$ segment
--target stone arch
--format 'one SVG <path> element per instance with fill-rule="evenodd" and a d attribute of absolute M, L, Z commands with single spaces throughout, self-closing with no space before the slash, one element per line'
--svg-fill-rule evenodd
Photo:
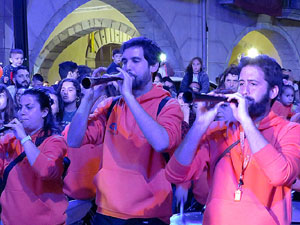
<path fill-rule="evenodd" d="M 103 0 L 103 2 L 112 6 L 126 16 L 135 27 L 141 35 L 154 39 L 167 55 L 170 62 L 174 69 L 182 69 L 184 66 L 180 51 L 170 30 L 165 22 L 159 14 L 147 1 L 131 0 Z M 39 37 L 32 41 L 33 45 L 30 55 L 30 65 L 41 65 L 41 63 L 44 59 L 41 51 L 44 44 L 54 29 L 63 19 L 67 15 L 80 6 L 89 1 L 90 0 L 79 0 L 75 1 L 71 0 L 67 0 L 65 4 L 55 12 L 47 24 L 42 30 Z M 39 57 L 40 52 L 42 56 Z"/>
<path fill-rule="evenodd" d="M 60 53 L 69 45 L 81 37 L 94 31 L 100 30 L 104 28 L 109 28 L 118 30 L 126 34 L 131 37 L 134 37 L 139 35 L 136 30 L 133 29 L 127 25 L 123 23 L 109 19 L 95 18 L 97 19 L 93 19 L 82 21 L 79 23 L 74 24 L 64 30 L 54 37 L 43 49 L 39 55 L 37 60 L 35 61 L 34 68 L 35 72 L 39 71 L 46 76 L 48 71 L 51 67 L 53 63 Z"/>
<path fill-rule="evenodd" d="M 226 61 L 226 66 L 230 59 L 233 49 L 240 41 L 245 35 L 253 31 L 259 32 L 269 39 L 276 49 L 280 57 L 282 62 L 282 66 L 291 69 L 293 72 L 293 74 L 300 74 L 300 65 L 299 63 L 300 59 L 300 55 L 295 44 L 291 38 L 286 31 L 282 28 L 278 26 L 274 26 L 268 23 L 259 23 L 255 26 L 245 28 L 237 37 L 230 48 L 231 50 L 228 55 Z"/>
<path fill-rule="evenodd" d="M 94 48 L 94 52 L 91 52 L 91 45 L 87 46 L 86 53 L 86 65 L 92 68 L 96 68 L 96 64 L 95 57 L 96 59 L 96 54 L 100 48 L 108 44 L 110 44 L 115 43 L 121 45 L 123 42 L 127 41 L 133 37 L 127 33 L 122 31 L 118 29 L 113 30 L 112 28 L 105 28 L 94 32 L 94 39 L 95 43 Z M 137 32 L 133 33 L 137 35 Z"/>

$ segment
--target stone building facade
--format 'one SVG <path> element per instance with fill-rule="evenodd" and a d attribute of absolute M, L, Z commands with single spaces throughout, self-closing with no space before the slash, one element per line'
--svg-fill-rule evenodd
<path fill-rule="evenodd" d="M 205 65 L 211 81 L 215 81 L 215 77 L 225 69 L 232 58 L 233 50 L 246 35 L 254 31 L 258 32 L 271 42 L 280 58 L 280 62 L 283 67 L 292 69 L 294 78 L 299 81 L 300 77 L 300 22 L 297 16 L 292 18 L 285 16 L 276 18 L 265 15 L 259 15 L 239 9 L 220 4 L 219 0 L 206 0 L 206 27 L 203 27 L 203 0 L 101 0 L 53 0 L 49 1 L 27 0 L 29 55 L 30 68 L 32 72 L 41 72 L 45 77 L 57 75 L 49 73 L 59 62 L 59 57 L 63 52 L 67 52 L 68 47 L 77 41 L 93 32 L 95 40 L 98 44 L 98 48 L 108 43 L 119 43 L 132 37 L 143 35 L 155 40 L 167 55 L 168 60 L 178 76 L 182 76 L 185 68 L 193 56 L 207 56 L 207 64 Z M 0 9 L 0 55 L 0 59 L 4 64 L 8 64 L 8 52 L 13 45 L 11 3 L 9 0 L 0 0 L 6 7 Z M 203 53 L 203 29 L 207 30 L 207 54 Z M 89 54 L 85 53 L 85 63 L 93 67 L 93 53 Z M 78 52 L 86 52 L 88 46 L 77 43 L 82 49 Z"/>

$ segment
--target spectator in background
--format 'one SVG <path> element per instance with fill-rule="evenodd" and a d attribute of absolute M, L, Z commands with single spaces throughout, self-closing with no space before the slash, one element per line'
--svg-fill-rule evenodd
<path fill-rule="evenodd" d="M 232 64 L 220 75 L 218 84 L 218 88 L 232 90 L 233 92 L 237 92 L 239 83 L 239 78 L 240 70 L 237 65 Z"/>
<path fill-rule="evenodd" d="M 50 85 L 48 81 L 44 81 L 43 86 L 47 87 L 51 86 Z"/>
<path fill-rule="evenodd" d="M 66 61 L 59 64 L 59 73 L 61 80 L 66 78 L 70 78 L 77 79 L 78 77 L 78 65 L 75 63 L 71 61 Z"/>
<path fill-rule="evenodd" d="M 31 83 L 32 87 L 35 88 L 42 87 L 43 85 L 44 79 L 41 74 L 36 73 L 36 74 L 33 75 Z"/>
<path fill-rule="evenodd" d="M 272 110 L 278 115 L 283 117 L 287 119 L 290 119 L 294 114 L 292 111 L 292 107 L 294 102 L 295 96 L 295 92 L 293 86 L 289 85 L 283 85 L 281 90 L 277 99 L 272 106 Z"/>
<path fill-rule="evenodd" d="M 22 87 L 28 89 L 30 85 L 30 76 L 28 68 L 25 66 L 19 66 L 15 71 L 14 69 L 13 75 L 13 79 L 14 85 L 11 85 L 7 87 L 10 93 L 13 98 L 15 97 L 16 90 Z"/>
<path fill-rule="evenodd" d="M 42 89 L 49 95 L 52 100 L 51 105 L 51 109 L 54 121 L 59 131 L 59 133 L 61 133 L 63 129 L 63 127 L 61 124 L 61 123 L 63 119 L 63 103 L 60 94 L 55 91 L 54 88 L 50 87 L 43 87 Z"/>
<path fill-rule="evenodd" d="M 65 126 L 71 122 L 73 117 L 75 114 L 80 104 L 81 96 L 81 88 L 79 83 L 76 79 L 66 78 L 59 83 L 58 90 L 62 99 L 63 105 L 63 114 L 62 125 Z"/>
<path fill-rule="evenodd" d="M 4 123 L 5 124 L 9 123 L 14 117 L 15 116 L 14 103 L 13 99 L 10 94 L 5 85 L 1 84 L 0 85 L 0 127 L 2 127 Z"/>
<path fill-rule="evenodd" d="M 173 80 L 169 77 L 164 77 L 163 79 L 162 77 L 163 84 L 163 88 L 168 91 L 169 91 L 171 95 L 173 98 L 177 98 L 177 92 L 175 84 Z"/>
<path fill-rule="evenodd" d="M 158 72 L 160 73 L 162 77 L 170 76 L 174 76 L 175 72 L 174 74 L 174 71 L 169 63 L 165 61 L 161 62 Z"/>
<path fill-rule="evenodd" d="M 9 76 L 8 75 L 4 75 L 1 77 L 1 81 L 4 85 L 8 86 L 12 84 L 12 82 Z"/>
<path fill-rule="evenodd" d="M 91 76 L 92 74 L 92 69 L 89 67 L 85 65 L 79 65 L 78 68 L 78 72 L 79 76 L 86 75 Z"/>
<path fill-rule="evenodd" d="M 157 74 L 156 72 L 153 80 L 153 83 L 159 85 L 157 84 L 163 85 L 163 79 L 160 73 L 157 72 Z"/>
<path fill-rule="evenodd" d="M 193 82 L 198 82 L 201 88 L 200 93 L 208 93 L 209 91 L 209 79 L 207 74 L 203 71 L 202 64 L 202 59 L 199 57 L 194 57 L 190 62 L 187 68 L 186 67 L 186 72 L 181 83 L 180 90 L 181 91 L 188 91 L 189 85 Z"/>
<path fill-rule="evenodd" d="M 293 85 L 292 82 L 293 81 L 290 81 L 292 73 L 291 69 L 282 68 L 283 82 L 284 85 Z"/>
<path fill-rule="evenodd" d="M 200 93 L 201 87 L 199 83 L 197 82 L 192 82 L 189 86 L 189 87 L 193 92 Z"/>
<path fill-rule="evenodd" d="M 20 98 L 27 88 L 23 87 L 19 87 L 21 88 L 18 88 L 14 97 L 15 108 L 17 112 L 19 110 L 20 100 Z"/>
<path fill-rule="evenodd" d="M 116 69 L 119 67 L 120 67 L 121 60 L 122 58 L 122 54 L 119 49 L 114 49 L 112 52 L 113 56 L 112 57 L 113 62 L 109 65 L 106 71 L 107 74 L 115 74 L 120 72 Z"/>
<path fill-rule="evenodd" d="M 23 50 L 19 49 L 11 49 L 10 54 L 10 59 L 9 57 L 10 65 L 4 67 L 3 70 L 3 75 L 1 78 L 1 83 L 4 83 L 4 77 L 9 77 L 9 81 L 6 83 L 9 83 L 9 85 L 14 84 L 12 83 L 13 79 L 13 74 L 17 69 L 17 68 L 23 64 L 24 60 L 24 55 Z"/>

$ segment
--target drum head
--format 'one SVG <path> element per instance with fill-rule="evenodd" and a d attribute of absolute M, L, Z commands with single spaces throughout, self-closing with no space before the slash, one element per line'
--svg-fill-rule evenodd
<path fill-rule="evenodd" d="M 192 212 L 190 213 L 183 213 L 182 215 L 180 214 L 174 214 L 170 219 L 170 225 L 202 225 L 203 218 L 203 214 L 200 212 Z"/>
<path fill-rule="evenodd" d="M 300 202 L 294 201 L 292 203 L 292 222 L 299 222 L 300 224 Z"/>

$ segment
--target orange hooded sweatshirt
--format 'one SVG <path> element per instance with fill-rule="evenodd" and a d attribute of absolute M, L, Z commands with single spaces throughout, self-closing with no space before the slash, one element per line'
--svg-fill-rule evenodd
<path fill-rule="evenodd" d="M 63 167 L 63 158 L 66 154 L 67 146 L 62 136 L 53 135 L 45 139 L 39 147 L 40 153 L 32 166 L 29 163 L 27 157 L 13 167 L 8 176 L 7 183 L 5 188 L 1 196 L 1 202 L 2 208 L 1 219 L 4 225 L 15 225 L 19 224 L 26 225 L 43 225 L 64 224 L 66 220 L 66 216 L 65 212 L 68 205 L 67 199 L 62 190 L 63 183 L 62 179 Z M 0 145 L 0 171 L 2 177 L 5 168 L 21 153 L 25 150 L 18 139 L 10 133 L 1 138 Z M 37 133 L 31 136 L 33 144 L 37 137 Z"/>
<path fill-rule="evenodd" d="M 272 112 L 261 121 L 258 128 L 269 144 L 256 153 L 252 155 L 244 174 L 244 184 L 242 187 L 243 193 L 240 201 L 234 201 L 234 194 L 237 188 L 238 180 L 242 167 L 242 151 L 240 143 L 236 146 L 220 160 L 216 167 L 213 167 L 219 155 L 229 146 L 240 138 L 240 128 L 234 129 L 231 127 L 227 128 L 223 122 L 217 122 L 212 124 L 199 144 L 199 150 L 190 166 L 181 165 L 173 155 L 166 168 L 167 179 L 174 183 L 178 183 L 186 181 L 198 176 L 201 172 L 198 168 L 204 168 L 203 164 L 209 165 L 208 176 L 210 191 L 208 198 L 206 210 L 204 216 L 204 224 L 213 225 L 278 225 L 289 225 L 291 221 L 291 186 L 300 172 L 300 125 L 295 123 L 291 123 Z M 245 139 L 245 151 L 251 152 L 247 139 Z M 207 155 L 204 151 L 207 151 L 209 157 L 201 157 Z"/>
<path fill-rule="evenodd" d="M 102 167 L 95 177 L 94 182 L 97 189 L 96 199 L 96 203 L 98 207 L 97 211 L 102 214 L 122 219 L 137 218 L 159 218 L 167 222 L 172 213 L 171 210 L 172 197 L 171 184 L 166 180 L 164 169 L 166 162 L 162 154 L 155 151 L 144 136 L 123 98 L 115 105 L 107 122 L 106 115 L 113 99 L 109 98 L 103 103 L 103 107 L 99 107 L 89 119 L 87 130 L 84 138 L 82 144 L 99 144 L 103 143 L 103 160 Z M 183 117 L 178 102 L 174 99 L 170 99 L 157 116 L 158 107 L 162 99 L 170 94 L 160 87 L 153 85 L 153 88 L 147 93 L 141 96 L 136 99 L 146 112 L 163 127 L 167 131 L 169 138 L 169 146 L 167 152 L 172 153 L 179 144 L 181 139 L 181 124 Z"/>
<path fill-rule="evenodd" d="M 292 112 L 292 105 L 290 106 L 286 106 L 284 105 L 280 102 L 276 100 L 272 106 L 271 110 L 279 116 L 283 117 L 284 118 L 289 120 L 289 119 L 296 113 Z"/>

